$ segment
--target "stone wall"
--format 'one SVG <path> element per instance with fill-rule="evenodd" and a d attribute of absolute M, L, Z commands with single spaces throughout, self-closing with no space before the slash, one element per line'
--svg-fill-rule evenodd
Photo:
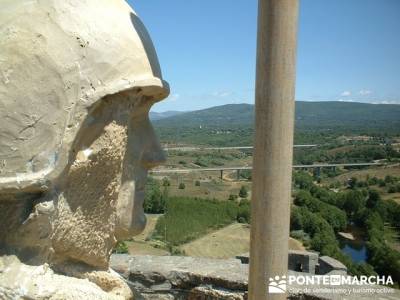
<path fill-rule="evenodd" d="M 237 259 L 212 259 L 177 256 L 132 256 L 120 254 L 111 256 L 111 267 L 123 276 L 134 292 L 136 299 L 162 299 L 214 300 L 220 299 L 239 300 L 247 299 L 248 275 L 248 266 Z M 353 286 L 330 287 L 335 290 L 330 295 L 317 290 L 305 292 L 295 292 L 302 286 L 287 285 L 289 292 L 289 299 L 339 299 L 365 299 L 369 300 L 376 299 L 389 300 L 400 299 L 400 291 L 387 288 L 385 295 L 380 293 L 382 286 L 363 286 L 368 289 L 368 293 L 354 293 L 349 295 L 342 293 L 340 289 L 345 288 L 349 289 Z M 288 275 L 298 275 L 309 276 L 304 273 L 289 271 Z"/>
<path fill-rule="evenodd" d="M 322 275 L 332 272 L 343 275 L 347 274 L 347 267 L 337 260 L 327 256 L 319 257 L 319 252 L 314 252 L 298 250 L 289 250 L 288 265 L 288 269 L 297 272 Z M 242 263 L 247 264 L 249 263 L 249 253 L 246 253 L 236 256 Z"/>

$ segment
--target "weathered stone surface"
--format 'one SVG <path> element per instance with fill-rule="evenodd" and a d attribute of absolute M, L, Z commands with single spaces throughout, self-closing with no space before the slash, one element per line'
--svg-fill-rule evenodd
<path fill-rule="evenodd" d="M 326 256 L 319 257 L 319 252 L 314 252 L 299 250 L 289 250 L 288 259 L 288 269 L 292 271 L 305 273 L 312 274 L 316 274 L 321 275 L 331 273 L 346 275 L 347 273 L 347 268 L 344 264 L 337 260 L 333 258 Z M 249 254 L 248 252 L 235 257 L 245 264 L 249 264 L 250 259 Z"/>
<path fill-rule="evenodd" d="M 328 256 L 321 256 L 318 261 L 319 265 L 319 274 L 325 274 L 334 271 L 338 274 L 341 272 L 342 273 L 346 274 L 347 272 L 347 268 L 344 264 L 339 261 Z"/>
<path fill-rule="evenodd" d="M 69 151 L 91 107 L 105 96 L 136 88 L 140 88 L 143 95 L 159 100 L 168 95 L 168 86 L 162 79 L 159 63 L 151 40 L 144 26 L 130 6 L 124 0 L 65 0 L 25 1 L 3 0 L 0 15 L 0 121 L 0 189 L 46 190 L 47 182 L 58 176 L 68 163 Z"/>
<path fill-rule="evenodd" d="M 153 103 L 166 97 L 169 92 L 168 84 L 163 81 L 156 53 L 146 29 L 130 6 L 124 0 L 66 0 L 22 1 L 4 0 L 0 12 L 0 255 L 14 255 L 20 260 L 11 260 L 4 256 L 4 262 L 8 266 L 2 274 L 4 281 L 0 281 L 0 287 L 4 289 L 28 290 L 28 294 L 40 299 L 42 290 L 53 281 L 55 286 L 59 286 L 63 296 L 52 293 L 50 298 L 68 298 L 68 290 L 76 299 L 113 297 L 132 298 L 132 293 L 125 282 L 108 270 L 109 258 L 117 241 L 131 237 L 141 232 L 146 222 L 143 210 L 144 190 L 148 170 L 164 161 L 164 156 L 149 121 L 148 113 Z M 89 282 L 98 288 L 87 293 L 79 286 Z M 48 265 L 52 268 L 37 277 L 28 277 Z M 36 289 L 36 283 L 42 280 L 47 282 Z"/>
<path fill-rule="evenodd" d="M 74 300 L 87 299 L 110 300 L 121 300 L 131 298 L 131 291 L 125 288 L 123 281 L 116 276 L 105 272 L 90 275 L 97 278 L 88 279 L 80 279 L 55 273 L 48 264 L 36 266 L 31 266 L 21 263 L 16 256 L 2 256 L 0 260 L 0 299 L 49 299 L 54 300 L 63 299 Z M 103 289 L 107 283 L 109 289 Z M 98 283 L 103 280 L 103 283 L 96 285 L 94 282 Z"/>
<path fill-rule="evenodd" d="M 163 257 L 159 256 L 145 256 L 111 255 L 110 266 L 128 280 L 129 285 L 138 292 L 146 299 L 155 299 L 156 295 L 163 296 L 167 295 L 175 297 L 171 299 L 244 299 L 247 287 L 248 266 L 242 264 L 236 259 L 230 259 L 226 260 L 218 259 L 209 259 L 188 257 L 174 256 Z"/>
<path fill-rule="evenodd" d="M 171 256 L 144 256 L 112 255 L 110 262 L 111 267 L 125 278 L 131 287 L 141 294 L 142 299 L 173 299 L 247 299 L 247 293 L 248 265 L 234 259 L 213 259 Z M 374 285 L 364 285 L 360 288 L 369 289 L 368 291 L 346 294 L 344 290 L 356 289 L 361 287 L 348 285 L 332 286 L 316 285 L 308 286 L 310 291 L 304 291 L 304 286 L 293 284 L 288 286 L 289 299 L 354 299 L 358 300 L 365 299 L 376 299 L 389 300 L 400 299 L 400 291 L 388 288 L 385 293 L 381 293 L 385 287 Z M 311 276 L 304 273 L 289 271 L 289 275 Z M 331 293 L 322 292 L 324 288 L 333 289 Z"/>

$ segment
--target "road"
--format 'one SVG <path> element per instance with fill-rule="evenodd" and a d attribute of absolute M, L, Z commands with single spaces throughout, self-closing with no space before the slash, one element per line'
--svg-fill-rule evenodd
<path fill-rule="evenodd" d="M 156 174 L 160 173 L 164 174 L 171 173 L 186 173 L 197 172 L 220 171 L 225 171 L 246 170 L 250 170 L 253 168 L 250 166 L 240 166 L 236 167 L 225 167 L 209 168 L 205 168 L 171 169 L 158 169 L 150 170 L 149 173 Z M 356 167 L 378 166 L 385 165 L 385 163 L 343 163 L 341 164 L 323 164 L 301 165 L 293 165 L 293 168 L 299 169 L 304 168 L 304 169 L 311 168 L 324 168 L 329 167 L 327 168 L 340 167 Z"/>

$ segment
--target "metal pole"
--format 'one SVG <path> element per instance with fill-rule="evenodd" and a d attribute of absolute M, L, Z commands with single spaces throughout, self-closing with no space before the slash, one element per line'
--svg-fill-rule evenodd
<path fill-rule="evenodd" d="M 295 69 L 297 34 L 298 0 L 259 0 L 258 23 L 257 54 L 255 122 L 255 143 L 253 161 L 253 191 L 252 196 L 249 289 L 249 300 L 276 299 L 286 299 L 286 294 L 274 294 L 268 293 L 269 279 L 286 275 L 288 266 L 288 250 L 291 184 L 293 142 L 295 79 Z"/>

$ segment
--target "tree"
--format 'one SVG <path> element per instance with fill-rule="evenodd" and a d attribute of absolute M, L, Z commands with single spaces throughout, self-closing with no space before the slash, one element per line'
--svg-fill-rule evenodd
<path fill-rule="evenodd" d="M 161 193 L 160 185 L 158 181 L 150 177 L 149 176 L 145 189 L 145 198 L 143 206 L 146 213 L 163 213 L 165 208 L 165 203 L 166 199 L 168 196 L 168 187 L 164 185 L 164 189 Z"/>
<path fill-rule="evenodd" d="M 303 228 L 302 214 L 301 213 L 297 207 L 292 207 L 291 212 L 290 225 L 290 229 L 291 231 L 296 230 L 302 230 Z"/>
<path fill-rule="evenodd" d="M 248 194 L 248 190 L 247 190 L 246 186 L 241 186 L 240 190 L 239 191 L 239 197 L 243 198 L 247 198 Z"/>
<path fill-rule="evenodd" d="M 348 181 L 348 185 L 350 189 L 354 189 L 356 187 L 357 183 L 357 178 L 355 177 L 351 177 Z"/>
<path fill-rule="evenodd" d="M 311 193 L 307 190 L 300 190 L 296 195 L 296 196 L 294 200 L 294 204 L 298 205 L 299 206 L 309 206 L 311 202 L 313 197 L 312 197 Z"/>
<path fill-rule="evenodd" d="M 306 207 L 309 211 L 314 213 L 318 213 L 331 225 L 335 232 L 342 230 L 347 226 L 347 220 L 346 215 L 343 211 L 336 207 L 332 205 L 313 197 L 309 191 L 305 190 L 300 190 L 297 194 L 294 200 L 294 205 L 302 206 Z M 331 200 L 325 200 L 331 202 Z M 326 195 L 322 193 L 321 195 Z M 323 199 L 327 199 L 326 197 Z"/>
<path fill-rule="evenodd" d="M 164 187 L 169 186 L 170 186 L 170 182 L 168 178 L 166 177 L 164 177 L 162 183 L 162 184 Z"/>
<path fill-rule="evenodd" d="M 366 204 L 367 208 L 375 208 L 377 204 L 381 199 L 379 192 L 373 189 L 370 189 L 368 193 L 368 198 Z"/>
<path fill-rule="evenodd" d="M 358 190 L 350 190 L 352 191 L 348 191 L 345 195 L 343 207 L 350 218 L 352 220 L 354 220 L 354 216 L 359 215 L 359 213 L 365 206 L 366 202 L 366 200 L 362 192 Z"/>
<path fill-rule="evenodd" d="M 180 189 L 185 189 L 185 184 L 182 182 L 181 182 L 178 187 Z"/>
<path fill-rule="evenodd" d="M 303 189 L 310 190 L 314 185 L 312 176 L 305 172 L 295 172 L 294 175 L 294 182 L 295 186 L 301 189 Z"/>

